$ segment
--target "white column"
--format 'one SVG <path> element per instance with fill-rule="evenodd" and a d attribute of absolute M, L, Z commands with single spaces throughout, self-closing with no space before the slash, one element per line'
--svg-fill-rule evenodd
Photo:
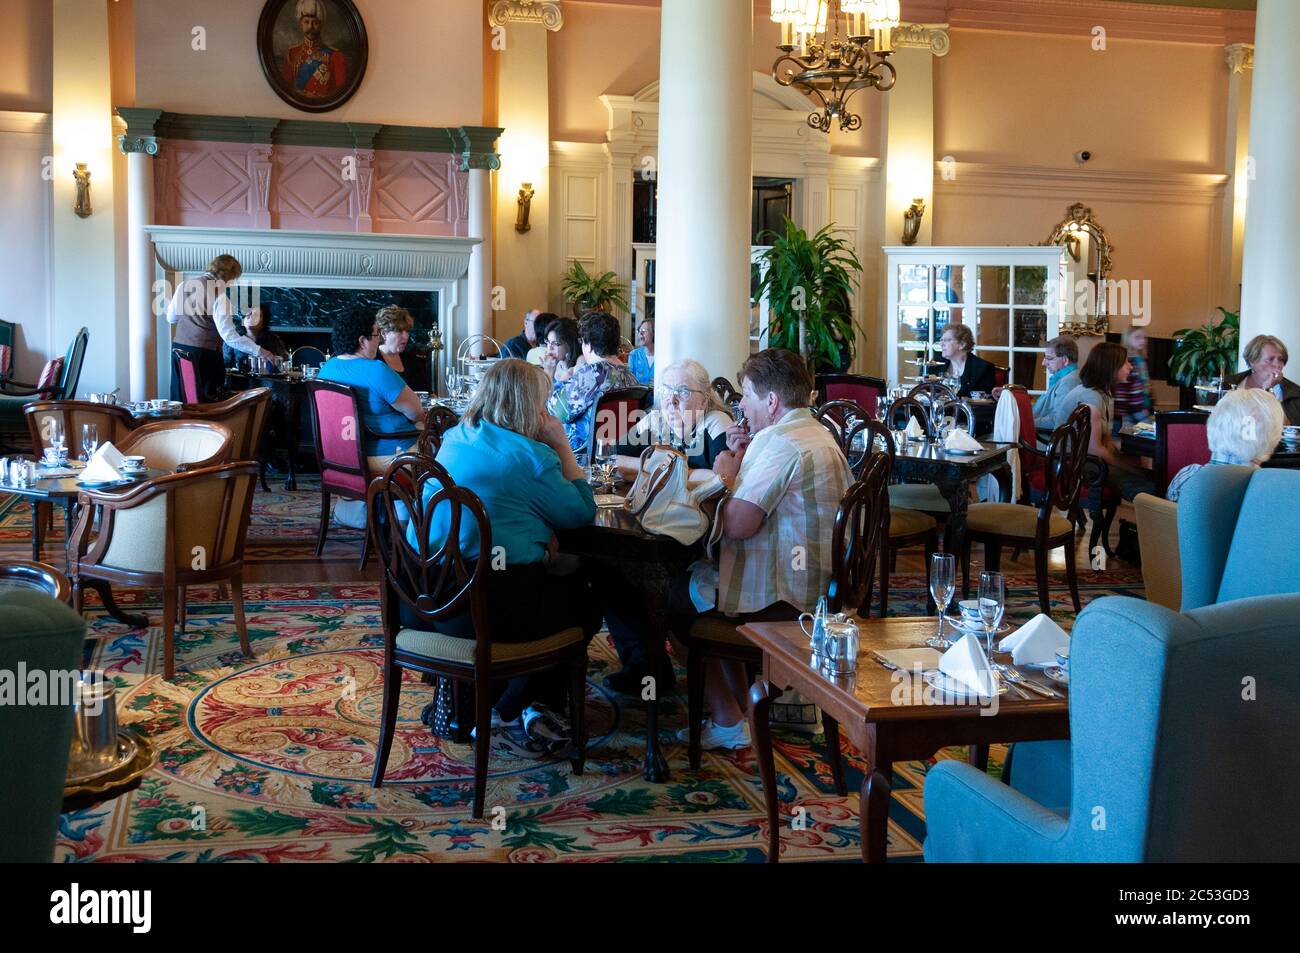
<path fill-rule="evenodd" d="M 1253 70 L 1254 45 L 1238 43 L 1225 47 L 1225 62 L 1229 75 L 1225 113 L 1224 168 L 1230 179 L 1221 203 L 1220 238 L 1220 259 L 1218 273 L 1218 284 L 1212 299 L 1229 310 L 1237 310 L 1240 306 L 1241 259 L 1245 224 L 1246 200 L 1252 168 L 1248 161 L 1250 76 Z"/>
<path fill-rule="evenodd" d="M 1272 334 L 1282 339 L 1293 350 L 1300 350 L 1300 314 L 1295 307 L 1293 287 L 1295 222 L 1300 216 L 1300 114 L 1295 105 L 1295 91 L 1300 88 L 1300 54 L 1294 40 L 1300 33 L 1300 4 L 1290 0 L 1260 0 L 1257 10 L 1255 60 L 1251 102 L 1250 154 L 1255 176 L 1249 187 L 1244 245 L 1241 326 L 1242 346 L 1257 334 Z"/>
<path fill-rule="evenodd" d="M 469 174 L 468 201 L 468 231 L 470 237 L 481 239 L 471 252 L 468 277 L 467 332 L 469 336 L 485 333 L 489 325 L 488 315 L 491 303 L 492 261 L 491 188 L 489 169 L 470 167 Z"/>
<path fill-rule="evenodd" d="M 735 377 L 748 352 L 752 170 L 751 150 L 753 13 L 751 0 L 663 0 L 661 19 L 659 154 L 659 216 L 657 242 L 656 366 L 662 367 L 687 356 L 702 362 L 712 376 Z"/>
<path fill-rule="evenodd" d="M 128 300 L 129 342 L 129 388 L 132 401 L 157 396 L 155 326 L 153 282 L 155 273 L 153 244 L 145 226 L 154 224 L 154 181 L 153 156 L 143 151 L 128 150 L 127 157 Z"/>

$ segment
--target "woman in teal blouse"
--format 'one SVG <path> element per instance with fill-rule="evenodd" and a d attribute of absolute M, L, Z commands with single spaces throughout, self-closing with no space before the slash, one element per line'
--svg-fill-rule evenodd
<path fill-rule="evenodd" d="M 561 574 L 552 563 L 556 530 L 590 525 L 596 513 L 592 492 L 570 446 L 563 426 L 546 408 L 551 386 L 543 370 L 518 359 L 503 359 L 488 369 L 461 422 L 445 434 L 436 458 L 456 483 L 474 492 L 482 500 L 491 525 L 493 552 L 486 558 L 504 560 L 504 568 L 487 574 L 491 635 L 493 642 L 521 642 L 544 638 L 567 628 L 581 627 L 588 642 L 601 627 L 601 609 L 582 571 Z M 561 715 L 566 694 L 563 673 L 548 672 L 512 679 L 494 704 L 500 722 L 509 727 L 522 715 L 521 726 L 535 742 L 553 744 L 567 739 L 568 723 Z M 439 623 L 439 632 L 465 638 L 475 638 L 469 613 Z M 477 526 L 463 520 L 461 546 L 467 557 L 485 558 L 477 550 Z M 439 510 L 430 521 L 430 542 L 441 543 L 449 528 L 447 512 Z"/>

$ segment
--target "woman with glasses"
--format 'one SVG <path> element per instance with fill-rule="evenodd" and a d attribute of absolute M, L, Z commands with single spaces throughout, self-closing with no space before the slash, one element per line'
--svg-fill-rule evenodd
<path fill-rule="evenodd" d="M 585 361 L 563 384 L 559 384 L 548 405 L 551 412 L 564 424 L 571 446 L 576 450 L 586 450 L 591 436 L 591 410 L 606 393 L 640 386 L 628 368 L 617 356 L 620 340 L 618 322 L 612 315 L 604 312 L 588 312 L 579 323 L 579 341 Z"/>
<path fill-rule="evenodd" d="M 541 365 L 553 383 L 567 381 L 576 368 L 580 354 L 578 339 L 578 324 L 574 319 L 557 317 L 548 324 L 543 340 L 545 347 Z"/>
<path fill-rule="evenodd" d="M 726 447 L 726 431 L 734 423 L 728 410 L 711 386 L 708 372 L 699 362 L 684 358 L 661 370 L 655 397 L 655 408 L 627 435 L 627 442 L 618 447 L 618 465 L 621 473 L 630 479 L 637 473 L 640 455 L 646 447 L 658 443 L 671 445 L 686 452 L 691 469 L 712 469 L 714 460 Z"/>
<path fill-rule="evenodd" d="M 321 366 L 318 379 L 351 386 L 357 392 L 364 425 L 361 435 L 363 448 L 372 472 L 382 472 L 394 456 L 402 452 L 410 442 L 382 435 L 410 431 L 423 414 L 419 399 L 398 373 L 382 360 L 376 360 L 382 335 L 376 326 L 375 316 L 367 310 L 358 309 L 338 320 L 332 330 L 332 347 L 337 354 Z M 365 501 L 339 501 L 335 506 L 335 518 L 340 524 L 355 528 L 365 528 Z"/>

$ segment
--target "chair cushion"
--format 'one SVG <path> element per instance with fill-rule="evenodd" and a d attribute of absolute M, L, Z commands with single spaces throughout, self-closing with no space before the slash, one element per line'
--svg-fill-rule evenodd
<path fill-rule="evenodd" d="M 743 646 L 752 645 L 749 639 L 740 633 L 737 627 L 740 623 L 717 615 L 707 614 L 698 618 L 693 624 L 689 634 L 692 639 Z"/>
<path fill-rule="evenodd" d="M 1007 503 L 979 503 L 970 505 L 967 515 L 966 524 L 967 531 L 992 533 L 1005 536 L 1016 536 L 1028 539 L 1034 538 L 1037 531 L 1038 507 Z M 1072 523 L 1063 516 L 1053 513 L 1050 518 L 1049 530 L 1052 537 L 1072 532 Z"/>
<path fill-rule="evenodd" d="M 951 512 L 951 506 L 933 484 L 899 484 L 890 486 L 888 490 L 891 506 L 938 514 L 945 516 Z"/>
<path fill-rule="evenodd" d="M 890 526 L 890 539 L 909 536 L 937 529 L 937 521 L 933 516 L 913 510 L 891 507 Z"/>
<path fill-rule="evenodd" d="M 396 645 L 399 650 L 431 659 L 472 665 L 474 660 L 475 640 L 460 638 L 441 633 L 412 629 L 401 629 L 396 638 Z M 511 643 L 493 643 L 491 657 L 494 662 L 516 661 L 542 655 L 583 641 L 583 631 L 579 628 L 569 628 L 542 639 L 527 642 Z"/>
<path fill-rule="evenodd" d="M 61 379 L 64 363 L 64 357 L 58 357 L 47 361 L 36 384 L 36 389 L 40 398 L 51 399 L 54 395 L 54 389 L 58 386 Z"/>

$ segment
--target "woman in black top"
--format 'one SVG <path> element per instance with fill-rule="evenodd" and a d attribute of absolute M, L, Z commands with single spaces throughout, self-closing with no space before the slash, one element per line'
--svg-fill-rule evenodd
<path fill-rule="evenodd" d="M 375 358 L 382 360 L 403 379 L 413 391 L 433 391 L 431 364 L 427 353 L 419 351 L 410 344 L 410 333 L 413 326 L 413 318 L 407 310 L 395 305 L 389 305 L 379 310 L 375 317 L 375 326 L 383 339 Z"/>
<path fill-rule="evenodd" d="M 693 469 L 711 469 L 718 454 L 726 448 L 726 432 L 733 422 L 730 414 L 710 385 L 707 371 L 698 361 L 683 359 L 670 365 L 661 372 L 656 390 L 656 408 L 630 430 L 624 443 L 617 447 L 619 470 L 626 478 L 634 478 L 639 466 L 639 457 L 648 446 L 658 443 L 674 446 L 686 453 L 689 467 Z"/>
<path fill-rule="evenodd" d="M 272 317 L 270 304 L 263 303 L 244 314 L 241 334 L 250 337 L 260 347 L 278 357 L 289 357 L 289 351 L 281 338 L 270 330 Z M 228 344 L 223 344 L 223 356 L 227 366 L 234 366 L 242 352 L 237 351 Z"/>
<path fill-rule="evenodd" d="M 977 392 L 990 395 L 997 385 L 995 365 L 972 353 L 974 346 L 974 338 L 969 328 L 960 324 L 949 324 L 944 330 L 939 343 L 946 367 L 946 376 L 959 378 L 958 397 L 968 397 Z M 992 406 L 974 407 L 976 434 L 983 435 L 991 432 L 996 407 Z"/>

